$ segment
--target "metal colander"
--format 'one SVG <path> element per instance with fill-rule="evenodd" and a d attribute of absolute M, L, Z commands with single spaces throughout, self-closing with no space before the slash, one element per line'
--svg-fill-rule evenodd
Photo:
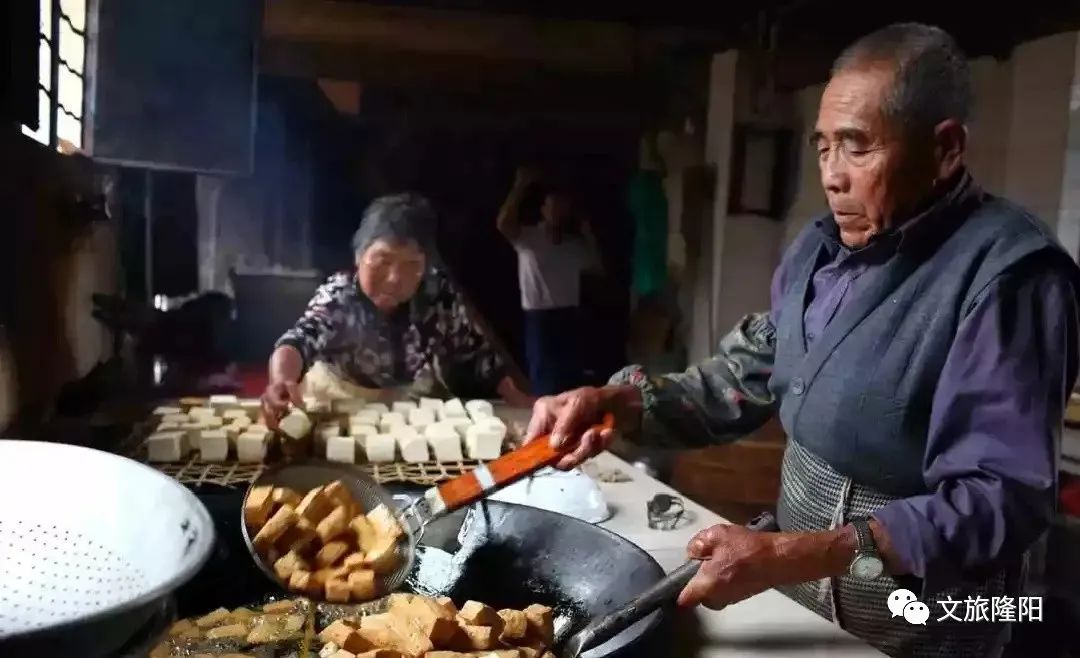
<path fill-rule="evenodd" d="M 130 625 L 131 612 L 159 601 L 194 575 L 207 558 L 214 541 L 214 528 L 208 512 L 193 494 L 172 479 L 138 462 L 108 453 L 70 445 L 0 439 L 0 646 L 29 636 L 53 634 L 75 636 L 84 626 L 113 623 L 122 617 Z M 99 630 L 91 635 L 109 636 Z M 96 655 L 88 649 L 83 655 Z"/>
<path fill-rule="evenodd" d="M 262 486 L 288 487 L 302 494 L 312 489 L 339 480 L 348 488 L 354 499 L 368 512 L 382 504 L 397 515 L 406 534 L 397 545 L 398 566 L 395 571 L 379 577 L 380 591 L 386 593 L 395 591 L 403 585 L 414 564 L 416 538 L 411 527 L 400 519 L 398 506 L 389 492 L 368 475 L 355 467 L 336 463 L 313 460 L 306 462 L 294 463 L 267 470 L 254 481 L 245 494 L 244 505 L 241 509 L 241 525 L 248 550 L 258 566 L 269 578 L 284 589 L 286 585 L 280 581 L 270 565 L 258 554 L 252 542 L 253 538 L 243 518 L 243 510 L 252 489 Z"/>

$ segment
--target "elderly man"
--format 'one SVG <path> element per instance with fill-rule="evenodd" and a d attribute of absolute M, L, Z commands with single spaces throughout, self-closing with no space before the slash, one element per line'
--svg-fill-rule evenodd
<path fill-rule="evenodd" d="M 654 445 L 706 446 L 733 440 L 778 413 L 789 439 L 784 457 L 777 532 L 755 533 L 738 526 L 716 526 L 697 535 L 687 550 L 705 564 L 680 596 L 680 603 L 720 608 L 774 586 L 891 655 L 983 656 L 998 653 L 1010 635 L 1007 622 L 953 622 L 936 600 L 1016 596 L 1023 584 L 1027 552 L 1047 527 L 1055 502 L 1057 444 L 1065 402 L 1077 373 L 1077 295 L 1080 271 L 1041 223 L 1016 205 L 980 190 L 963 165 L 972 92 L 965 58 L 949 36 L 937 28 L 908 24 L 889 26 L 856 42 L 837 59 L 822 98 L 812 140 L 831 213 L 807 227 L 788 249 L 773 279 L 771 312 L 748 315 L 721 343 L 718 355 L 682 373 L 654 377 L 633 366 L 617 374 L 607 387 L 581 389 L 538 401 L 529 433 L 552 432 L 554 443 L 580 442 L 559 466 L 570 467 L 609 445 L 613 433 L 585 429 L 602 411 L 613 411 L 625 436 Z M 886 599 L 903 587 L 930 607 L 926 627 L 892 616 Z"/>

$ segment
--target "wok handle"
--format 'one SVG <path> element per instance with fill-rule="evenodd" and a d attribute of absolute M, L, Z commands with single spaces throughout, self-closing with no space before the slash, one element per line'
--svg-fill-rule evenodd
<path fill-rule="evenodd" d="M 644 592 L 632 601 L 605 617 L 591 624 L 574 636 L 567 645 L 569 656 L 576 656 L 588 649 L 602 644 L 664 605 L 676 598 L 698 572 L 702 564 L 702 560 L 690 559 Z"/>
<path fill-rule="evenodd" d="M 518 481 L 545 467 L 553 465 L 573 448 L 573 444 L 565 445 L 557 449 L 551 447 L 547 436 L 540 436 L 519 448 L 496 459 L 466 474 L 447 481 L 435 488 L 443 506 L 438 515 L 447 514 L 473 503 L 492 493 Z M 602 423 L 593 426 L 593 430 L 614 429 L 614 416 L 609 413 L 604 416 Z"/>

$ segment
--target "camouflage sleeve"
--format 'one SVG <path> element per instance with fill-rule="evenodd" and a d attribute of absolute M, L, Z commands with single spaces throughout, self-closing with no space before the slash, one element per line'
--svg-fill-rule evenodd
<path fill-rule="evenodd" d="M 642 424 L 639 430 L 626 438 L 644 445 L 663 447 L 703 447 L 732 441 L 755 430 L 766 422 L 776 411 L 776 401 L 768 388 L 774 358 L 775 330 L 767 313 L 755 313 L 746 316 L 721 340 L 718 353 L 703 363 L 692 366 L 682 373 L 651 376 L 639 366 L 630 366 L 615 374 L 610 380 L 611 384 L 633 385 L 641 391 L 643 402 Z"/>
<path fill-rule="evenodd" d="M 276 341 L 275 348 L 285 345 L 292 346 L 300 352 L 303 360 L 303 373 L 307 371 L 318 358 L 344 320 L 345 308 L 343 301 L 351 281 L 349 275 L 339 273 L 332 276 L 317 289 L 300 319 Z"/>

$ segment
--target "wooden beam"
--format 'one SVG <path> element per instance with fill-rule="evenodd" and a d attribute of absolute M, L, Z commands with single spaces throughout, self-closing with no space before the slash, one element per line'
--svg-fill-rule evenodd
<path fill-rule="evenodd" d="M 629 75 L 589 75 L 545 71 L 519 63 L 468 56 L 433 56 L 426 54 L 384 51 L 360 45 L 275 40 L 266 40 L 260 47 L 260 72 L 272 75 L 362 82 L 365 87 L 385 87 L 403 89 L 444 90 L 461 99 L 484 99 L 485 106 L 519 107 L 535 105 L 551 109 L 570 108 L 577 110 L 603 109 L 624 104 L 637 105 L 645 90 L 636 77 Z"/>
<path fill-rule="evenodd" d="M 354 2 L 337 2 L 329 0 L 266 0 L 262 36 L 270 42 L 294 42 L 343 45 L 367 48 L 370 52 L 407 54 L 507 62 L 553 70 L 599 74 L 632 73 L 635 61 L 635 30 L 632 26 L 615 23 L 542 19 L 483 13 L 377 6 Z"/>

